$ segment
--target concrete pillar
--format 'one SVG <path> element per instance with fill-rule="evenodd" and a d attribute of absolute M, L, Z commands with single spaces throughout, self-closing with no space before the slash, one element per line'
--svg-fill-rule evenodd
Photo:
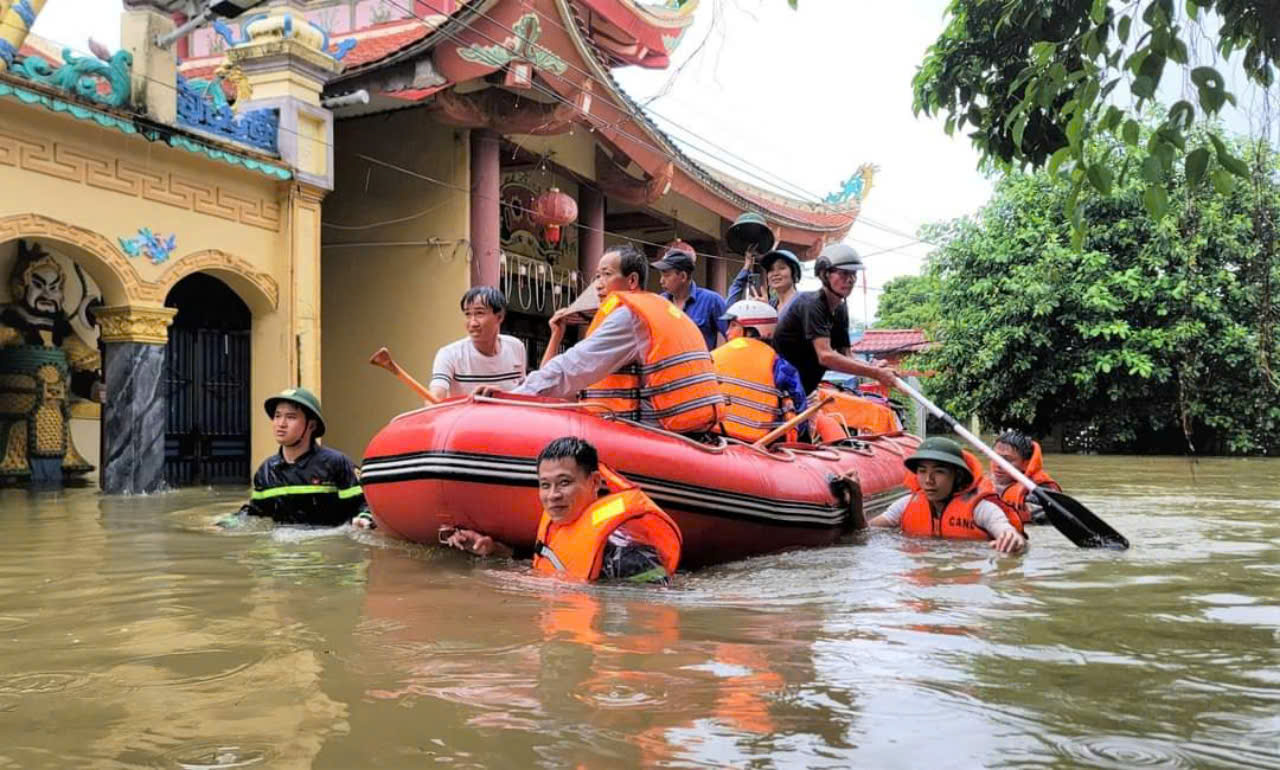
<path fill-rule="evenodd" d="M 155 46 L 154 40 L 158 37 L 173 31 L 175 25 L 170 15 L 151 7 L 139 7 L 126 10 L 121 17 L 121 48 L 131 53 L 133 60 L 131 75 L 131 98 L 134 108 L 158 123 L 172 124 L 176 121 L 177 93 L 176 89 L 177 61 L 173 45 L 164 50 Z"/>
<path fill-rule="evenodd" d="M 604 249 L 605 199 L 602 192 L 586 185 L 581 185 L 579 189 L 579 264 L 578 269 L 584 285 L 593 279 Z"/>
<path fill-rule="evenodd" d="M 159 307 L 116 306 L 101 308 L 95 313 L 104 347 L 103 368 L 107 399 L 102 409 L 102 435 L 100 485 L 105 494 L 149 493 L 162 489 L 164 484 L 164 450 L 167 398 L 164 370 L 168 327 L 176 313 L 176 309 Z"/>
<path fill-rule="evenodd" d="M 7 70 L 13 63 L 14 58 L 23 44 L 46 0 L 0 0 L 0 72 Z"/>
<path fill-rule="evenodd" d="M 244 112 L 262 109 L 276 109 L 279 113 L 278 141 L 280 157 L 294 169 L 296 179 L 309 185 L 326 190 L 333 190 L 333 114 L 321 105 L 321 94 L 326 82 L 342 71 L 344 65 L 323 49 L 324 34 L 304 21 L 302 0 L 285 0 L 267 9 L 267 15 L 246 24 L 245 30 L 250 40 L 238 44 L 227 51 L 227 61 L 241 69 L 249 84 L 252 96 L 237 102 L 237 111 Z"/>
<path fill-rule="evenodd" d="M 490 130 L 472 130 L 470 144 L 471 199 L 470 204 L 470 236 L 472 249 L 471 286 L 498 286 L 501 254 L 500 237 L 500 190 L 501 180 L 500 157 L 500 135 Z"/>
<path fill-rule="evenodd" d="M 715 291 L 723 297 L 727 294 L 728 285 L 727 272 L 727 263 L 725 259 L 721 258 L 718 255 L 714 257 L 705 257 L 708 261 L 708 272 L 710 288 Z"/>
<path fill-rule="evenodd" d="M 290 324 L 294 335 L 292 351 L 295 360 L 290 370 L 291 386 L 311 389 L 317 396 L 321 396 L 321 202 L 325 194 L 324 190 L 304 184 L 294 186 L 290 200 L 289 232 L 290 284 Z"/>

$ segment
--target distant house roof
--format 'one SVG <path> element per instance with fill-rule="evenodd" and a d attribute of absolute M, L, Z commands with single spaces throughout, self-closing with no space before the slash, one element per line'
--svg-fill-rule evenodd
<path fill-rule="evenodd" d="M 860 339 L 850 347 L 851 352 L 862 354 L 912 353 L 926 350 L 934 344 L 927 339 L 922 329 L 868 329 Z"/>

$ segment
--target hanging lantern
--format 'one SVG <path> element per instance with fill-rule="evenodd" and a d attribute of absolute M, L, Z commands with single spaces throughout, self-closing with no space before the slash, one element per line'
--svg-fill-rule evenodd
<path fill-rule="evenodd" d="M 555 187 L 553 187 L 537 196 L 532 205 L 534 221 L 545 228 L 544 233 L 548 243 L 557 244 L 560 240 L 562 227 L 575 221 L 578 215 L 577 204 L 575 200 Z"/>
<path fill-rule="evenodd" d="M 678 252 L 684 253 L 690 256 L 696 264 L 696 251 L 692 245 L 677 237 L 677 238 L 667 243 L 662 249 L 660 255 L 660 259 L 664 258 L 668 255 Z"/>

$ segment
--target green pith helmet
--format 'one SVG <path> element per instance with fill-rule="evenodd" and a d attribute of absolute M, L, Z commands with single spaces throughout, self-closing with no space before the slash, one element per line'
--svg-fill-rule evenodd
<path fill-rule="evenodd" d="M 318 438 L 324 435 L 326 426 L 322 416 L 319 399 L 307 388 L 289 388 L 266 400 L 264 406 L 268 417 L 274 417 L 275 408 L 279 402 L 284 401 L 298 405 L 312 418 L 316 420 L 317 426 L 312 438 Z"/>
<path fill-rule="evenodd" d="M 928 460 L 953 466 L 960 471 L 957 481 L 957 489 L 962 489 L 972 482 L 971 472 L 965 460 L 962 447 L 954 440 L 940 436 L 926 438 L 919 446 L 914 453 L 903 462 L 910 472 L 916 472 L 916 465 L 921 461 Z"/>
<path fill-rule="evenodd" d="M 727 230 L 725 239 L 730 251 L 739 254 L 745 254 L 748 247 L 754 245 L 759 256 L 773 249 L 775 242 L 775 237 L 763 216 L 754 212 L 745 212 L 737 218 L 732 226 Z"/>

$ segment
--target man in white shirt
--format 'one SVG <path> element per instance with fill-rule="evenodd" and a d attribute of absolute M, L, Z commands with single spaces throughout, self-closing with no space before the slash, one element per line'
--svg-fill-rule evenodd
<path fill-rule="evenodd" d="M 468 336 L 441 348 L 435 357 L 429 389 L 432 396 L 439 399 L 470 394 L 481 386 L 490 386 L 495 390 L 512 390 L 523 381 L 526 373 L 526 353 L 524 344 L 516 337 L 499 333 L 507 306 L 505 296 L 497 288 L 481 286 L 469 289 L 463 296 L 460 303 Z"/>

